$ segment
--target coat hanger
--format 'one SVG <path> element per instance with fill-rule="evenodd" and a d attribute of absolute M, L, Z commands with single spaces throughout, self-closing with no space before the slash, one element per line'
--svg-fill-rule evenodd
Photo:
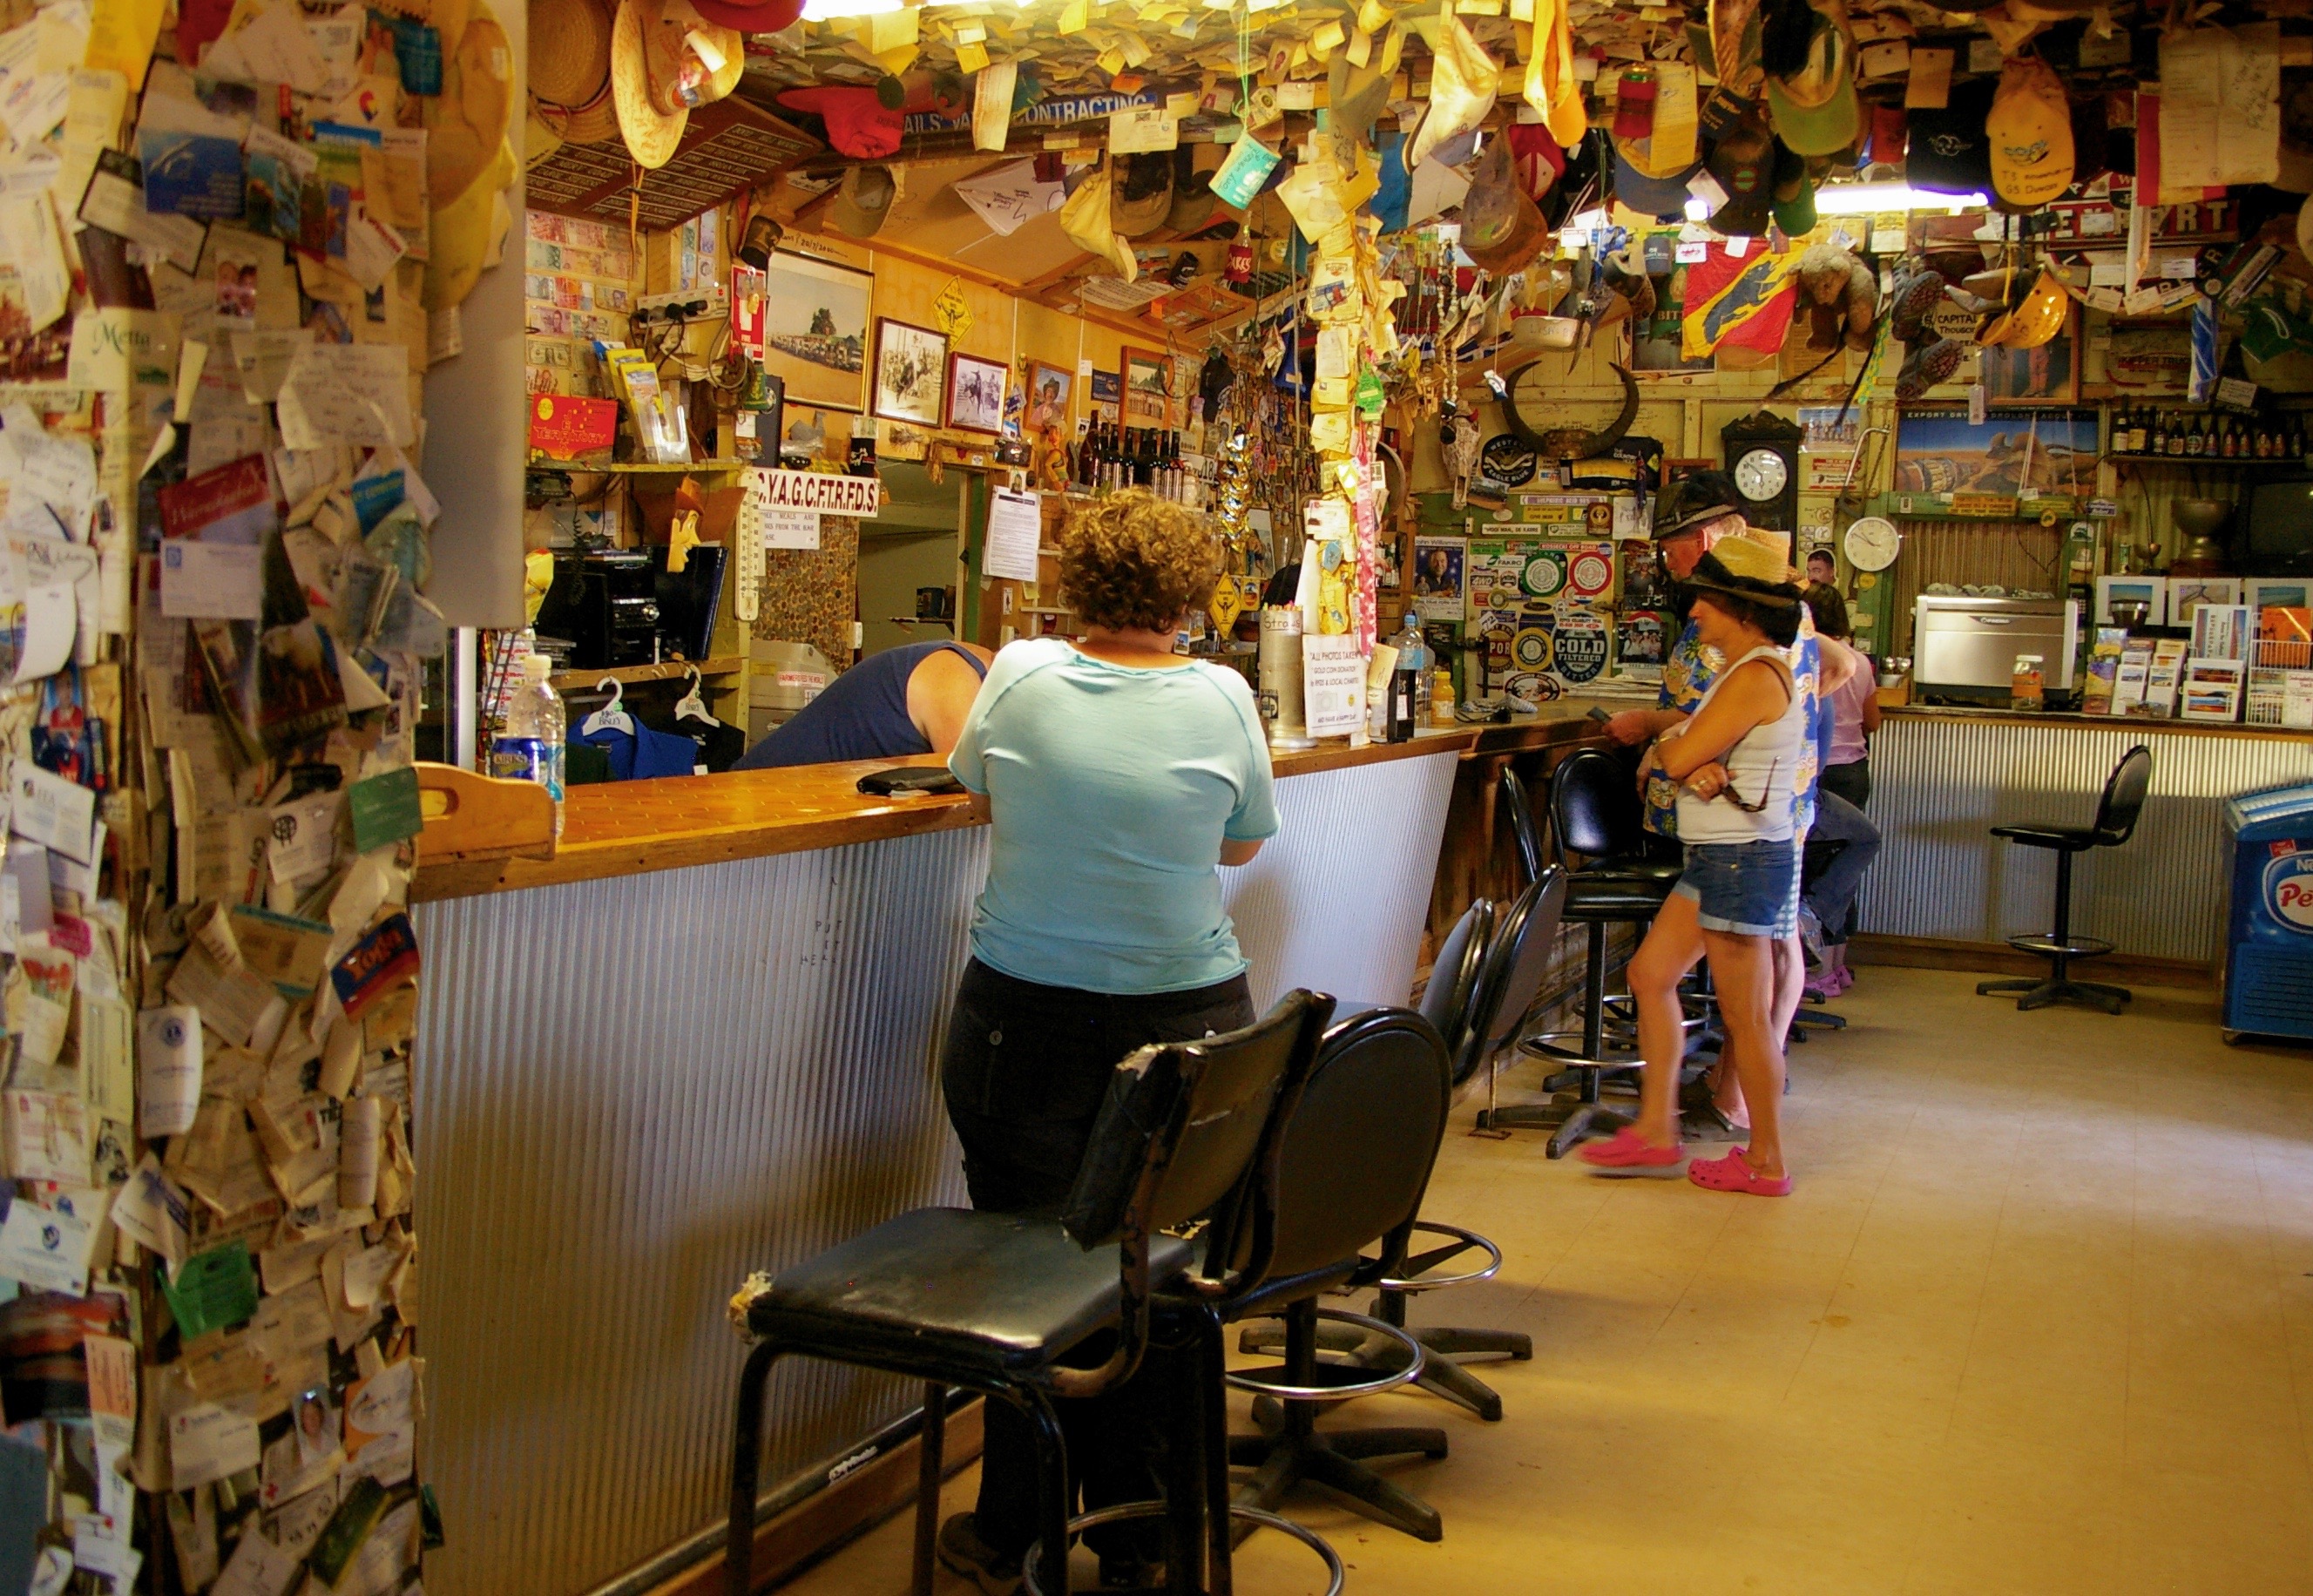
<path fill-rule="evenodd" d="M 604 729 L 619 730 L 631 736 L 636 735 L 635 722 L 622 708 L 623 686 L 614 676 L 605 676 L 597 681 L 595 691 L 599 692 L 608 688 L 611 694 L 610 701 L 585 719 L 581 725 L 580 735 L 586 737 Z"/>
<path fill-rule="evenodd" d="M 702 676 L 696 666 L 686 668 L 689 688 L 674 707 L 674 716 L 677 720 L 693 720 L 701 722 L 709 727 L 718 727 L 722 724 L 707 707 L 701 695 Z"/>

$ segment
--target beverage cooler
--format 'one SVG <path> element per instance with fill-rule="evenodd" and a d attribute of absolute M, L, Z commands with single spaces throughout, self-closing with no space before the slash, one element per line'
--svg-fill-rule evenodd
<path fill-rule="evenodd" d="M 2280 787 L 2236 797 L 2226 802 L 2227 828 L 2234 844 L 2227 913 L 2227 952 L 2221 1022 L 2228 1043 L 2246 1035 L 2313 1038 L 2313 784 Z"/>

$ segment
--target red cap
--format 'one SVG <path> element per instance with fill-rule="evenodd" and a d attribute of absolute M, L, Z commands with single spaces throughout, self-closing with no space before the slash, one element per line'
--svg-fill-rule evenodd
<path fill-rule="evenodd" d="M 840 152 L 858 159 L 880 159 L 895 154 L 900 147 L 903 113 L 882 106 L 873 87 L 827 86 L 786 90 L 778 95 L 780 105 L 823 117 L 830 142 Z"/>
<path fill-rule="evenodd" d="M 1506 131 L 1515 162 L 1514 169 L 1519 184 L 1531 198 L 1540 200 L 1565 172 L 1566 154 L 1544 124 L 1512 123 Z"/>
<path fill-rule="evenodd" d="M 802 13 L 804 0 L 760 0 L 760 4 L 745 0 L 690 0 L 692 6 L 706 21 L 746 33 L 776 32 L 792 24 Z"/>

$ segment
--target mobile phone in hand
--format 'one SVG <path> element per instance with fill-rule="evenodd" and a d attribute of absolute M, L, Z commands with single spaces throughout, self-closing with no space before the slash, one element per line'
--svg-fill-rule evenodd
<path fill-rule="evenodd" d="M 1594 704 L 1586 710 L 1587 718 L 1603 725 L 1610 722 L 1613 718 L 1612 713 L 1601 706 Z"/>

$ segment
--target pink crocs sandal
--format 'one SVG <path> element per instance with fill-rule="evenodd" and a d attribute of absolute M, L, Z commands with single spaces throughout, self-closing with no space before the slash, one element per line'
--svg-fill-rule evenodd
<path fill-rule="evenodd" d="M 1682 1145 L 1675 1142 L 1667 1148 L 1648 1143 L 1628 1126 L 1623 1126 L 1606 1140 L 1588 1142 L 1579 1150 L 1579 1157 L 1597 1174 L 1620 1177 L 1675 1177 L 1686 1160 Z"/>
<path fill-rule="evenodd" d="M 1720 1159 L 1693 1160 L 1687 1168 L 1689 1181 L 1706 1189 L 1764 1196 L 1783 1196 L 1790 1194 L 1793 1183 L 1790 1175 L 1771 1178 L 1755 1173 L 1746 1161 L 1744 1149 L 1735 1149 Z"/>

